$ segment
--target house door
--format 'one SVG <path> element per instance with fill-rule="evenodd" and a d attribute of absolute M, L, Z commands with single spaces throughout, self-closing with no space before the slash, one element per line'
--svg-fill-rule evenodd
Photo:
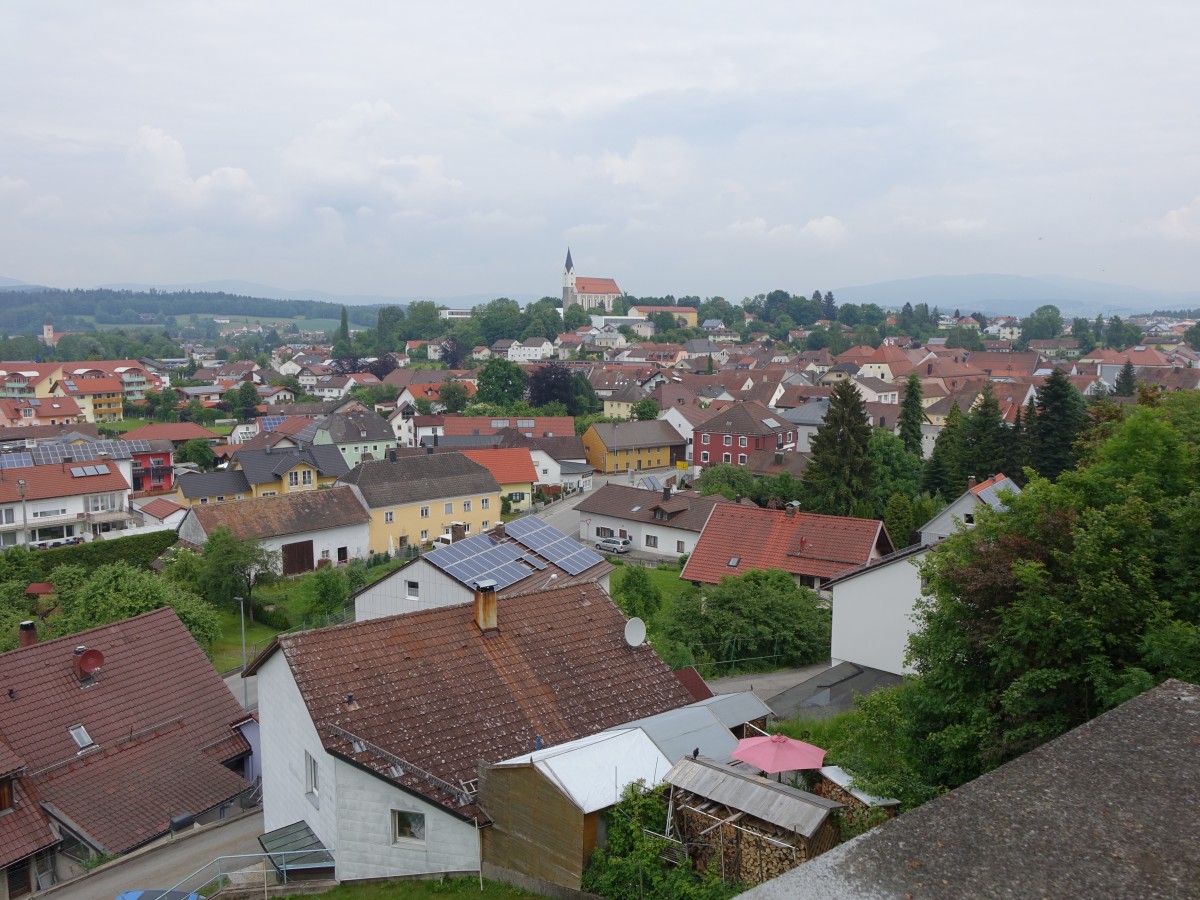
<path fill-rule="evenodd" d="M 282 545 L 282 568 L 285 576 L 311 571 L 314 566 L 313 542 L 309 540 Z"/>

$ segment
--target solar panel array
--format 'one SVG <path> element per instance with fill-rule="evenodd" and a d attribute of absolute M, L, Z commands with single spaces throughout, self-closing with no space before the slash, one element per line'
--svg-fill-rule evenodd
<path fill-rule="evenodd" d="M 510 542 L 500 543 L 487 534 L 479 534 L 432 551 L 425 555 L 425 559 L 466 585 L 473 586 L 480 580 L 489 579 L 496 582 L 496 590 L 502 590 L 532 573 L 530 568 L 520 562 L 527 552 L 520 544 Z"/>
<path fill-rule="evenodd" d="M 28 450 L 32 457 L 35 465 L 50 465 L 70 460 L 79 461 L 99 459 L 103 456 L 115 459 L 129 459 L 135 453 L 147 453 L 152 451 L 149 441 L 143 440 L 124 441 L 120 440 L 104 440 L 75 444 L 49 443 L 39 445 Z"/>
<path fill-rule="evenodd" d="M 7 452 L 0 455 L 0 469 L 8 469 L 30 467 L 34 464 L 32 458 L 28 452 Z"/>
<path fill-rule="evenodd" d="M 572 575 L 577 575 L 603 561 L 603 557 L 552 526 L 533 516 L 527 516 L 509 523 L 506 527 L 506 534 Z"/>
<path fill-rule="evenodd" d="M 267 432 L 272 431 L 287 418 L 286 416 L 272 415 L 260 417 L 258 420 L 260 431 Z"/>
<path fill-rule="evenodd" d="M 73 467 L 70 470 L 72 477 L 83 477 L 106 474 L 111 474 L 107 466 L 108 465 Z"/>

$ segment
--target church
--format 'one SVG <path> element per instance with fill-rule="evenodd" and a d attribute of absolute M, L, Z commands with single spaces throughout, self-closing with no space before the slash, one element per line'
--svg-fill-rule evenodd
<path fill-rule="evenodd" d="M 602 310 L 606 313 L 612 313 L 614 302 L 623 293 L 614 280 L 607 278 L 576 276 L 573 265 L 570 249 L 568 248 L 563 275 L 563 313 L 572 305 L 580 305 L 586 310 Z"/>

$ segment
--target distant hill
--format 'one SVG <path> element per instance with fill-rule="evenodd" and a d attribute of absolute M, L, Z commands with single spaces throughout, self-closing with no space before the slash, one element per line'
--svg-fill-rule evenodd
<path fill-rule="evenodd" d="M 838 302 L 875 303 L 886 308 L 899 308 L 905 303 L 926 303 L 947 312 L 959 308 L 965 313 L 979 311 L 990 315 L 1007 313 L 1024 316 L 1044 304 L 1057 305 L 1065 316 L 1123 315 L 1200 306 L 1200 291 L 1178 292 L 1156 291 L 1122 285 L 1056 276 L 1031 277 L 994 274 L 929 276 L 833 289 Z"/>
<path fill-rule="evenodd" d="M 46 286 L 29 283 L 16 279 L 0 276 L 0 292 L 17 291 L 34 291 L 49 290 Z"/>

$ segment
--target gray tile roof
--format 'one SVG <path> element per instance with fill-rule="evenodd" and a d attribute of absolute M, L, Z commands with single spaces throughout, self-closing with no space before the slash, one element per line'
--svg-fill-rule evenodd
<path fill-rule="evenodd" d="M 668 422 L 659 420 L 616 423 L 597 423 L 591 426 L 608 450 L 642 447 L 653 447 L 682 445 L 686 442 Z"/>
<path fill-rule="evenodd" d="M 339 477 L 350 470 L 337 447 L 332 445 L 313 445 L 293 448 L 241 450 L 236 452 L 234 459 L 245 474 L 247 481 L 252 484 L 259 484 L 279 481 L 282 475 L 298 465 L 305 463 L 316 468 L 322 477 Z"/>
<path fill-rule="evenodd" d="M 731 502 L 719 495 L 701 496 L 692 492 L 675 493 L 665 502 L 661 492 L 641 489 L 609 482 L 588 496 L 575 507 L 579 512 L 624 520 L 658 524 L 664 527 L 680 529 L 700 533 L 713 507 L 719 503 Z M 660 512 L 667 515 L 667 519 L 655 518 Z"/>
<path fill-rule="evenodd" d="M 338 482 L 357 485 L 371 509 L 466 495 L 499 492 L 499 486 L 486 468 L 455 452 L 398 457 L 395 461 L 385 460 L 363 462 L 341 478 Z"/>
<path fill-rule="evenodd" d="M 373 411 L 363 412 L 336 413 L 319 422 L 318 430 L 327 432 L 334 443 L 340 444 L 366 440 L 395 442 L 395 436 L 387 420 Z"/>
<path fill-rule="evenodd" d="M 230 470 L 207 473 L 202 473 L 179 476 L 176 483 L 186 499 L 193 499 L 216 496 L 231 496 L 241 493 L 246 494 L 250 493 L 250 485 L 243 471 Z"/>

